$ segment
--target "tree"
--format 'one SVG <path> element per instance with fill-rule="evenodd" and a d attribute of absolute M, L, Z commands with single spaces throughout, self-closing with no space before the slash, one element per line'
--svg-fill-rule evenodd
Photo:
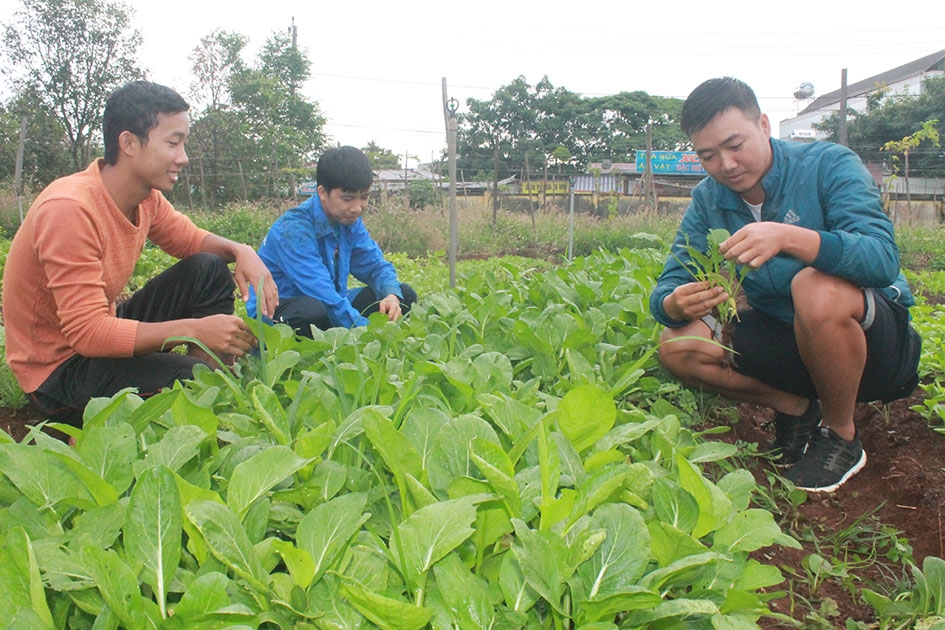
<path fill-rule="evenodd" d="M 887 157 L 882 148 L 889 142 L 897 142 L 909 136 L 926 121 L 945 121 L 945 77 L 935 77 L 924 80 L 920 95 L 890 93 L 888 89 L 882 86 L 868 96 L 865 111 L 849 110 L 848 115 L 848 146 L 866 162 L 881 162 Z M 941 149 L 930 143 L 913 150 L 910 154 L 910 175 L 920 177 L 945 177 L 945 163 Z M 825 133 L 827 140 L 837 142 L 839 134 L 839 115 L 835 112 L 827 116 L 821 123 L 815 124 L 814 128 Z M 936 129 L 943 123 L 938 122 Z"/>
<path fill-rule="evenodd" d="M 361 150 L 368 156 L 373 170 L 388 169 L 400 169 L 401 165 L 399 157 L 390 150 L 379 146 L 372 140 Z"/>
<path fill-rule="evenodd" d="M 323 130 L 325 121 L 316 103 L 306 100 L 301 93 L 301 88 L 310 76 L 310 62 L 306 54 L 299 50 L 286 34 L 276 32 L 269 38 L 258 55 L 256 67 L 242 69 L 234 73 L 229 85 L 232 102 L 243 122 L 243 134 L 257 146 L 255 167 L 269 172 L 267 194 L 271 196 L 276 193 L 276 175 L 281 171 L 293 178 L 295 170 L 310 162 L 317 151 L 324 145 L 326 138 Z"/>
<path fill-rule="evenodd" d="M 62 126 L 69 145 L 73 171 L 82 169 L 91 160 L 93 140 L 101 124 L 101 113 L 108 95 L 117 87 L 126 82 L 144 76 L 137 65 L 136 52 L 141 43 L 140 33 L 130 27 L 132 10 L 122 3 L 105 0 L 21 0 L 23 7 L 14 14 L 12 22 L 3 26 L 3 41 L 6 60 L 4 70 L 18 94 L 31 94 L 38 99 L 37 106 L 53 114 Z"/>
<path fill-rule="evenodd" d="M 24 190 L 39 190 L 55 179 L 70 171 L 72 166 L 66 134 L 58 120 L 46 110 L 34 108 L 39 97 L 28 92 L 10 100 L 6 105 L 0 105 L 0 179 L 12 180 L 15 172 L 16 155 L 18 148 L 21 120 L 25 116 L 27 120 L 26 139 L 24 150 L 22 176 Z"/>
<path fill-rule="evenodd" d="M 640 91 L 596 97 L 586 97 L 552 85 L 546 77 L 532 87 L 520 76 L 508 85 L 500 87 L 489 101 L 467 100 L 468 112 L 460 116 L 458 142 L 461 170 L 481 173 L 488 170 L 496 179 L 525 171 L 526 157 L 530 166 L 539 166 L 535 161 L 536 151 L 546 156 L 560 148 L 568 151 L 570 164 L 581 170 L 594 161 L 633 161 L 635 151 L 646 147 L 646 125 L 651 123 L 653 130 L 653 148 L 661 150 L 678 150 L 688 142 L 677 123 L 682 104 L 681 99 L 653 96 Z"/>
<path fill-rule="evenodd" d="M 234 74 L 244 70 L 241 54 L 247 42 L 246 36 L 216 29 L 202 38 L 190 56 L 194 80 L 191 86 L 191 95 L 197 103 L 205 105 L 200 111 L 192 111 L 191 137 L 188 143 L 192 166 L 190 170 L 202 175 L 199 180 L 199 193 L 205 205 L 213 206 L 249 195 L 242 166 L 242 157 L 256 150 L 244 135 L 239 114 L 232 106 L 229 87 Z"/>
<path fill-rule="evenodd" d="M 904 173 L 906 185 L 906 192 L 907 208 L 911 211 L 911 198 L 909 188 L 910 164 L 910 154 L 918 148 L 923 141 L 928 141 L 935 147 L 940 147 L 940 136 L 936 126 L 939 120 L 932 120 L 923 122 L 922 128 L 900 140 L 890 140 L 883 145 L 882 150 L 892 152 L 894 165 L 893 169 L 894 177 L 899 173 L 898 162 L 900 154 L 904 159 Z"/>

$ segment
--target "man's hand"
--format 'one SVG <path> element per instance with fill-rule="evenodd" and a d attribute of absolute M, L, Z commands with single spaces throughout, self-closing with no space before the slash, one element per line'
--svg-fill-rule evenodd
<path fill-rule="evenodd" d="M 677 321 L 693 321 L 701 318 L 711 313 L 713 308 L 728 299 L 729 297 L 722 287 L 712 286 L 707 282 L 693 282 L 677 286 L 673 292 L 664 298 L 663 305 L 665 311 L 670 318 Z"/>
<path fill-rule="evenodd" d="M 258 342 L 252 331 L 241 318 L 235 315 L 217 314 L 193 320 L 194 332 L 193 337 L 203 343 L 213 352 L 219 356 L 230 355 L 241 357 L 248 353 Z"/>
<path fill-rule="evenodd" d="M 237 250 L 234 272 L 234 279 L 240 291 L 242 300 L 248 302 L 250 286 L 258 290 L 261 282 L 262 291 L 257 293 L 257 308 L 262 314 L 271 319 L 278 304 L 278 290 L 270 272 L 254 250 L 248 246 Z"/>
<path fill-rule="evenodd" d="M 720 245 L 720 252 L 728 259 L 755 269 L 761 266 L 770 259 L 781 253 L 789 254 L 810 265 L 816 259 L 820 245 L 820 235 L 815 230 L 769 221 L 759 221 L 747 225 L 738 230 Z"/>
<path fill-rule="evenodd" d="M 386 314 L 390 322 L 396 321 L 402 314 L 400 302 L 400 298 L 394 294 L 389 294 L 379 302 L 379 312 Z"/>
<path fill-rule="evenodd" d="M 258 288 L 262 282 L 262 291 L 257 297 L 257 307 L 260 312 L 267 317 L 272 318 L 278 302 L 278 290 L 269 270 L 252 247 L 210 233 L 202 242 L 201 251 L 216 254 L 222 258 L 228 263 L 235 262 L 234 277 L 244 303 L 248 301 L 250 294 L 249 287 Z"/>

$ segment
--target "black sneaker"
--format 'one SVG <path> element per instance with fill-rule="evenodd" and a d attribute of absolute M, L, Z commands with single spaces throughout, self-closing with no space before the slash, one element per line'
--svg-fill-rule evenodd
<path fill-rule="evenodd" d="M 785 477 L 794 483 L 796 487 L 804 490 L 822 492 L 833 492 L 865 466 L 867 458 L 858 436 L 848 442 L 837 435 L 833 430 L 826 427 L 821 427 L 813 435 L 802 458 L 785 473 Z"/>
<path fill-rule="evenodd" d="M 786 467 L 793 465 L 799 461 L 804 453 L 810 439 L 822 420 L 821 406 L 819 400 L 811 400 L 807 411 L 801 415 L 795 416 L 777 412 L 772 421 L 775 426 L 775 439 L 763 452 L 771 457 L 775 466 Z"/>

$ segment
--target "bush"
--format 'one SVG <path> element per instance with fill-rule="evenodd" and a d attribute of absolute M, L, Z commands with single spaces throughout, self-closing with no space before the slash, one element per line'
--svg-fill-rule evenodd
<path fill-rule="evenodd" d="M 282 209 L 269 205 L 260 204 L 256 205 L 241 202 L 229 205 L 219 210 L 205 210 L 193 211 L 189 215 L 195 224 L 219 236 L 258 248 L 272 224 L 282 213 Z"/>

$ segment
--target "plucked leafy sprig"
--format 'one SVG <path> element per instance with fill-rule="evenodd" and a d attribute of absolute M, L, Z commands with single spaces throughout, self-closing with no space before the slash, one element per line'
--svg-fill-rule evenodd
<path fill-rule="evenodd" d="M 707 235 L 707 250 L 704 252 L 689 244 L 688 237 L 684 247 L 690 260 L 683 261 L 676 257 L 677 261 L 689 270 L 695 281 L 706 282 L 711 286 L 721 286 L 729 298 L 717 306 L 719 322 L 723 325 L 738 319 L 737 308 L 735 297 L 739 290 L 744 279 L 752 269 L 746 265 L 739 265 L 733 260 L 726 259 L 719 249 L 721 244 L 731 236 L 727 229 L 720 228 L 710 230 Z"/>

